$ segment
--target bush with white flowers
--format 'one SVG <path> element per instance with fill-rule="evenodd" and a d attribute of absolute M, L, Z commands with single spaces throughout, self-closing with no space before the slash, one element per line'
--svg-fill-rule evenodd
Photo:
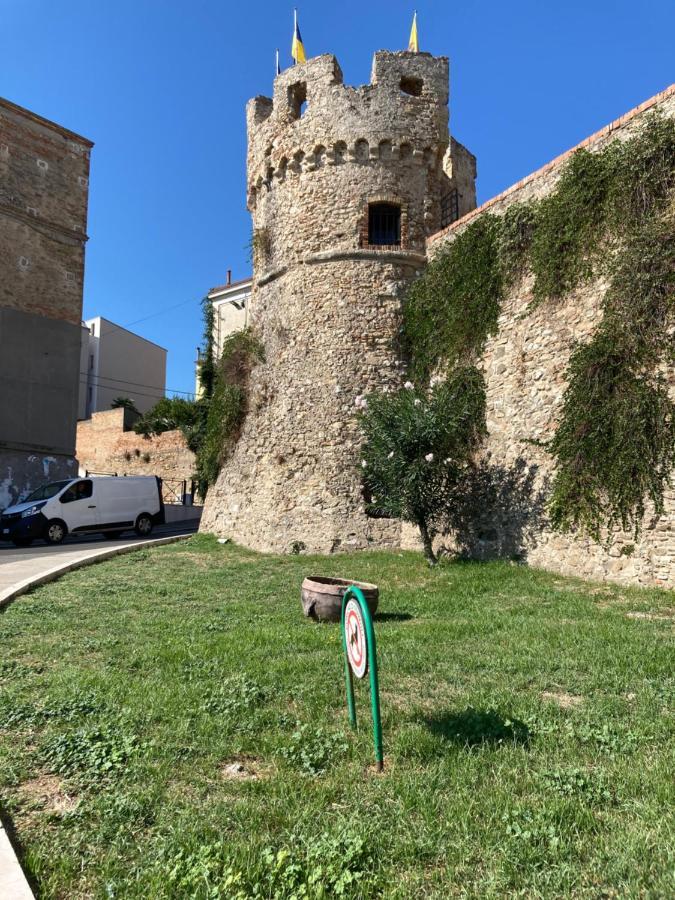
<path fill-rule="evenodd" d="M 371 514 L 400 518 L 419 527 L 425 554 L 430 563 L 436 562 L 432 541 L 439 528 L 448 503 L 486 434 L 485 419 L 485 385 L 481 372 L 473 366 L 457 367 L 444 378 L 435 378 L 428 389 L 421 390 L 408 381 L 400 391 L 370 395 L 364 404 L 359 396 L 360 422 L 364 438 L 361 463 L 362 475 Z"/>

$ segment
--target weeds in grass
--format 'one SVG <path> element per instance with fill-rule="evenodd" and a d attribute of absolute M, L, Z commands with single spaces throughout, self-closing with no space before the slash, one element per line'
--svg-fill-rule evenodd
<path fill-rule="evenodd" d="M 348 748 L 344 733 L 330 731 L 320 726 L 296 723 L 296 730 L 292 733 L 289 743 L 281 749 L 281 756 L 293 766 L 306 774 L 315 776 L 323 773 L 345 754 Z"/>
<path fill-rule="evenodd" d="M 168 896 L 178 898 L 201 898 L 209 900 L 317 900 L 328 898 L 347 898 L 378 897 L 379 893 L 372 874 L 372 856 L 363 837 L 351 831 L 345 830 L 336 833 L 324 832 L 310 839 L 294 832 L 282 847 L 266 847 L 260 855 L 256 873 L 246 874 L 228 856 L 225 843 L 217 840 L 203 843 L 190 853 L 182 849 L 158 859 L 156 877 L 168 887 Z"/>
<path fill-rule="evenodd" d="M 118 720 L 108 719 L 93 725 L 51 736 L 45 740 L 42 746 L 42 756 L 52 772 L 68 777 L 74 777 L 86 782 L 121 774 L 132 760 L 146 752 L 149 746 L 148 742 L 142 742 L 126 723 Z"/>
<path fill-rule="evenodd" d="M 579 768 L 549 770 L 542 773 L 541 778 L 545 785 L 561 796 L 578 798 L 592 805 L 609 803 L 613 798 L 608 779 L 601 771 L 589 771 Z"/>

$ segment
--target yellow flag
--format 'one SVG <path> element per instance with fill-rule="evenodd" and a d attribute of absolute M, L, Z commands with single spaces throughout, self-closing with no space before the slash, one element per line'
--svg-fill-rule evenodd
<path fill-rule="evenodd" d="M 414 15 L 409 40 L 408 51 L 417 53 L 419 50 L 418 34 L 417 25 L 417 17 L 415 11 Z"/>
<path fill-rule="evenodd" d="M 291 55 L 296 64 L 301 64 L 306 62 L 306 58 L 304 46 L 297 20 L 297 11 L 294 11 L 294 32 L 292 42 Z"/>

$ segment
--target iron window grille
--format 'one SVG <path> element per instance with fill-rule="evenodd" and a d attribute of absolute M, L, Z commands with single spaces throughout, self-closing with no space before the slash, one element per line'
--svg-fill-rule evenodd
<path fill-rule="evenodd" d="M 441 227 L 445 227 L 459 219 L 459 199 L 458 190 L 454 188 L 443 196 L 441 200 Z"/>
<path fill-rule="evenodd" d="M 370 245 L 390 246 L 401 245 L 401 208 L 393 204 L 381 203 L 369 205 L 368 234 L 368 241 Z"/>

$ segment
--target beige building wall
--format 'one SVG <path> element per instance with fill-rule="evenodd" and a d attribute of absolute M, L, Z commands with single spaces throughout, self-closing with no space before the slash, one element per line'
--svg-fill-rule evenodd
<path fill-rule="evenodd" d="M 230 335 L 246 328 L 249 324 L 249 305 L 252 288 L 252 277 L 231 283 L 230 274 L 228 270 L 228 282 L 224 285 L 211 288 L 206 298 L 212 303 L 214 312 L 213 333 L 212 337 L 216 358 L 220 358 L 224 342 Z M 200 359 L 198 350 L 198 356 L 195 369 L 195 395 L 198 399 L 202 393 L 199 375 Z"/>
<path fill-rule="evenodd" d="M 109 410 L 114 399 L 121 396 L 132 399 L 140 413 L 148 412 L 165 394 L 167 350 L 102 317 L 97 317 L 84 321 L 88 329 L 86 359 L 80 375 L 80 409 L 84 410 L 83 418 L 88 418 L 95 412 Z"/>

